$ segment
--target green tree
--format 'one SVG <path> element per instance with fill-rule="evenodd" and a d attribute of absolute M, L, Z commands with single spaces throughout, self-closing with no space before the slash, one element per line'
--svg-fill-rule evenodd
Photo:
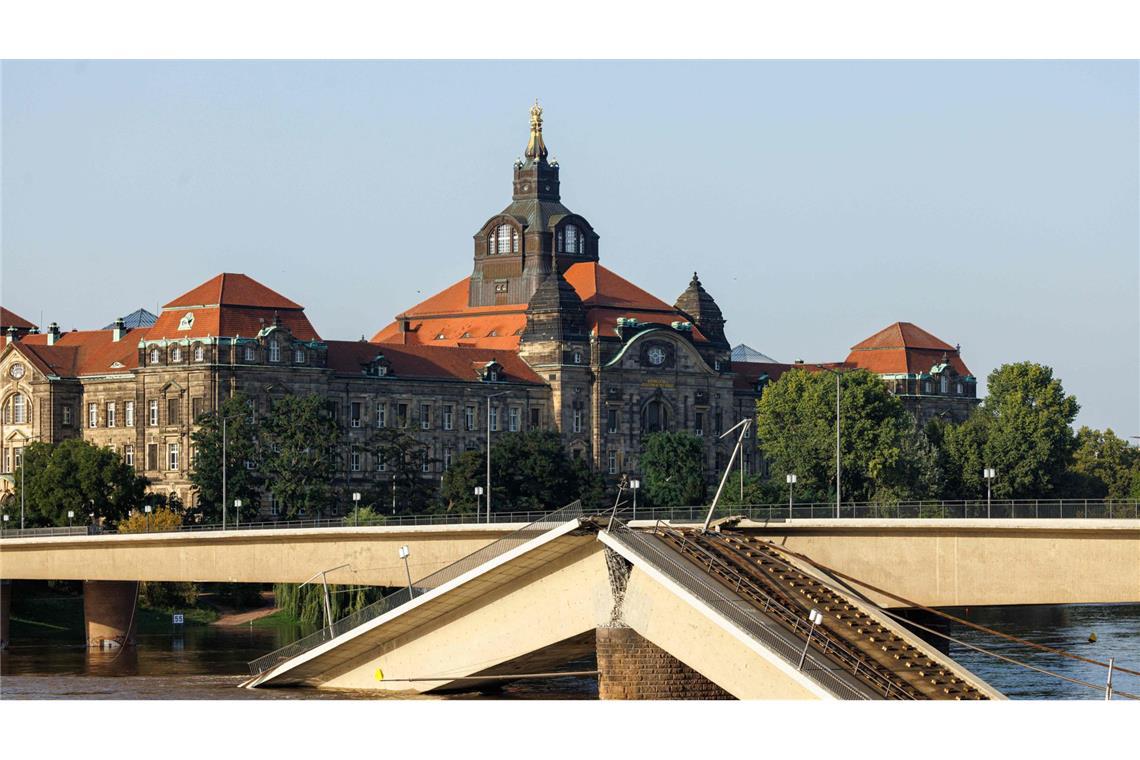
<path fill-rule="evenodd" d="M 1070 471 L 1078 485 L 1071 485 L 1068 495 L 1073 497 L 1123 499 L 1136 498 L 1134 488 L 1140 481 L 1140 450 L 1130 447 L 1126 441 L 1116 436 L 1111 428 L 1101 431 L 1082 426 L 1077 433 L 1073 465 Z"/>
<path fill-rule="evenodd" d="M 366 446 L 377 460 L 385 462 L 387 470 L 387 480 L 376 488 L 374 495 L 367 499 L 366 503 L 387 503 L 391 514 L 391 495 L 394 482 L 396 497 L 396 512 L 402 514 L 423 513 L 438 501 L 438 490 L 433 480 L 424 476 L 423 467 L 426 463 L 429 468 L 438 461 L 431 457 L 429 446 L 401 429 L 387 427 L 377 429 Z M 386 492 L 387 500 L 381 495 Z"/>
<path fill-rule="evenodd" d="M 983 468 L 994 467 L 998 474 L 992 486 L 994 496 L 1000 498 L 1041 498 L 1059 495 L 1068 480 L 1066 476 L 1076 447 L 1076 439 L 1070 426 L 1080 408 L 1074 396 L 1067 395 L 1050 367 L 1030 362 L 1002 365 L 988 376 L 988 396 L 964 424 L 946 429 L 944 445 L 948 468 L 962 498 L 977 498 L 985 493 Z"/>
<path fill-rule="evenodd" d="M 701 438 L 687 432 L 657 432 L 645 436 L 640 461 L 642 477 L 642 494 L 649 506 L 664 507 L 700 505 L 704 503 L 706 492 L 706 472 L 704 443 Z"/>
<path fill-rule="evenodd" d="M 493 440 L 491 455 L 492 487 L 492 511 L 498 512 L 555 509 L 578 498 L 590 507 L 599 504 L 603 493 L 602 479 L 582 460 L 572 459 L 567 453 L 558 434 L 551 431 L 528 431 L 516 433 L 504 433 Z M 460 455 L 444 475 L 441 492 L 444 505 L 450 511 L 474 511 L 476 504 L 474 487 L 486 485 L 486 465 L 485 452 L 467 451 Z"/>
<path fill-rule="evenodd" d="M 19 505 L 21 487 L 25 488 L 25 519 L 29 526 L 68 526 L 67 510 L 74 510 L 80 524 L 94 511 L 97 521 L 101 519 L 114 524 L 142 505 L 148 481 L 134 472 L 113 450 L 76 438 L 53 444 L 35 442 L 25 448 L 21 468 L 14 473 L 15 488 L 12 504 Z"/>
<path fill-rule="evenodd" d="M 289 396 L 276 400 L 268 414 L 261 419 L 258 432 L 261 470 L 270 490 L 283 506 L 286 517 L 295 517 L 302 508 L 309 514 L 320 514 L 332 504 L 333 490 L 332 481 L 339 471 L 338 460 L 340 432 L 336 423 L 326 410 L 324 399 L 315 395 Z"/>
<path fill-rule="evenodd" d="M 845 501 L 863 501 L 884 497 L 893 501 L 919 498 L 935 487 L 931 482 L 937 471 L 937 451 L 880 378 L 864 369 L 843 374 L 840 401 L 842 491 Z M 835 380 L 833 375 L 796 369 L 784 374 L 778 382 L 768 385 L 757 405 L 757 435 L 775 480 L 781 481 L 788 472 L 797 474 L 796 494 L 834 497 L 836 469 Z"/>
<path fill-rule="evenodd" d="M 251 519 L 258 514 L 260 480 L 257 470 L 248 468 L 245 463 L 257 461 L 256 435 L 257 430 L 249 404 L 249 399 L 244 393 L 238 393 L 222 401 L 220 410 L 203 413 L 196 421 L 197 428 L 191 435 L 196 455 L 189 478 L 193 488 L 198 495 L 198 506 L 206 522 L 221 522 L 222 516 L 222 420 L 225 417 L 226 496 L 228 513 L 232 518 L 235 498 L 242 500 L 241 519 Z"/>

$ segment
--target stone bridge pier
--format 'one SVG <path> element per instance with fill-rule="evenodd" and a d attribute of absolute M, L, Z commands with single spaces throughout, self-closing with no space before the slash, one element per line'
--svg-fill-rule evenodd
<path fill-rule="evenodd" d="M 137 624 L 137 602 L 139 586 L 138 581 L 83 581 L 85 631 L 87 647 L 97 649 L 114 649 L 135 644 Z"/>

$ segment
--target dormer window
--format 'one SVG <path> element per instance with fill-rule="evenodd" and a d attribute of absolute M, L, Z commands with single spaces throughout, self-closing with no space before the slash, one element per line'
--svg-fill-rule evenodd
<path fill-rule="evenodd" d="M 178 330 L 183 331 L 187 331 L 191 329 L 194 323 L 194 317 L 192 312 L 188 312 L 181 318 L 178 326 Z"/>
<path fill-rule="evenodd" d="M 509 224 L 500 224 L 488 237 L 488 254 L 492 255 L 510 253 L 519 253 L 519 231 Z"/>
<path fill-rule="evenodd" d="M 502 367 L 497 361 L 490 361 L 483 367 L 482 374 L 482 380 L 485 382 L 499 382 L 501 378 Z"/>
<path fill-rule="evenodd" d="M 181 361 L 181 352 L 180 347 L 174 346 L 171 350 L 171 363 L 177 363 Z"/>
<path fill-rule="evenodd" d="M 304 364 L 306 359 L 305 352 L 302 348 L 297 348 L 294 352 L 294 363 L 299 364 Z"/>
<path fill-rule="evenodd" d="M 256 360 L 256 355 L 255 348 L 251 345 L 246 345 L 244 349 L 244 361 L 252 362 Z"/>
<path fill-rule="evenodd" d="M 156 348 L 152 350 L 150 356 L 150 362 L 153 366 L 159 364 L 160 359 L 160 355 L 159 350 Z"/>
<path fill-rule="evenodd" d="M 563 232 L 564 244 L 563 252 L 577 254 L 584 252 L 584 240 L 578 227 L 572 224 L 565 225 Z"/>
<path fill-rule="evenodd" d="M 194 349 L 194 362 L 200 362 L 204 361 L 204 349 L 202 345 L 196 345 Z"/>

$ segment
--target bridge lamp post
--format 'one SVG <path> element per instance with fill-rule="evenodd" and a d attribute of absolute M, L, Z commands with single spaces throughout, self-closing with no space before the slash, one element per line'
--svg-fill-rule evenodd
<path fill-rule="evenodd" d="M 508 395 L 509 391 L 504 391 L 486 396 L 487 410 L 487 439 L 486 462 L 486 493 L 487 523 L 491 523 L 491 434 L 492 430 L 491 423 L 491 399 L 497 397 Z"/>
<path fill-rule="evenodd" d="M 228 417 L 221 415 L 222 431 L 222 454 L 221 458 L 222 472 L 222 489 L 221 500 L 223 508 L 223 522 L 222 529 L 225 530 L 226 525 L 227 485 L 227 459 L 226 455 L 227 443 L 227 432 L 226 423 L 230 420 L 243 415 L 232 415 Z"/>
<path fill-rule="evenodd" d="M 813 608 L 809 614 L 809 619 L 811 624 L 799 664 L 797 670 L 802 670 L 814 630 L 815 626 L 821 623 L 823 619 L 822 615 L 818 610 Z"/>
<path fill-rule="evenodd" d="M 409 596 L 410 600 L 414 596 L 414 593 L 408 560 L 410 553 L 409 547 L 406 545 L 402 545 L 399 550 L 399 557 L 404 560 L 408 584 Z"/>
<path fill-rule="evenodd" d="M 234 499 L 235 517 L 235 529 L 240 529 L 240 510 L 243 503 L 241 499 Z"/>
<path fill-rule="evenodd" d="M 357 526 L 359 525 L 359 502 L 362 495 L 358 492 L 352 492 L 352 500 L 354 504 L 354 525 Z"/>
<path fill-rule="evenodd" d="M 632 519 L 636 521 L 637 517 L 636 511 L 637 509 L 637 494 L 640 487 L 640 479 L 631 479 L 628 483 L 633 495 L 633 515 Z"/>
<path fill-rule="evenodd" d="M 69 530 L 72 526 L 72 523 L 74 515 L 74 510 L 68 510 L 67 514 L 69 522 Z"/>
<path fill-rule="evenodd" d="M 474 493 L 477 499 L 477 509 L 475 518 L 477 524 L 479 521 L 479 517 L 481 512 L 482 496 L 484 493 L 484 486 L 474 486 Z"/>
<path fill-rule="evenodd" d="M 841 468 L 840 445 L 841 438 L 840 405 L 840 381 L 843 373 L 819 364 L 815 364 L 814 366 L 829 372 L 836 376 L 836 514 L 836 518 L 840 518 L 841 492 Z"/>
<path fill-rule="evenodd" d="M 151 527 L 150 518 L 152 511 L 152 506 L 148 504 L 144 506 L 144 510 L 146 517 L 146 532 L 150 533 Z M 70 513 L 69 511 L 69 527 L 70 525 Z"/>
<path fill-rule="evenodd" d="M 5 529 L 7 528 L 7 524 L 9 520 L 9 516 L 7 514 L 3 514 L 2 519 L 2 528 Z"/>
<path fill-rule="evenodd" d="M 996 469 L 987 467 L 984 470 L 983 474 L 987 484 L 987 518 L 991 518 L 991 485 L 992 481 L 996 476 Z"/>
<path fill-rule="evenodd" d="M 797 474 L 786 474 L 786 480 L 789 490 L 789 518 L 791 517 L 791 513 L 793 506 L 793 487 L 797 480 Z"/>
<path fill-rule="evenodd" d="M 330 639 L 333 635 L 333 622 L 331 612 L 330 598 L 328 588 L 326 574 L 344 568 L 351 568 L 351 564 L 347 563 L 336 567 L 316 573 L 300 585 L 298 589 L 302 588 L 307 585 L 319 575 L 322 581 L 324 606 L 326 622 L 330 635 Z"/>

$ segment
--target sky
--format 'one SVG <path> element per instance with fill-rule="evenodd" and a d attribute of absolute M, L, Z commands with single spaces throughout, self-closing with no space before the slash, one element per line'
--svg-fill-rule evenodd
<path fill-rule="evenodd" d="M 840 361 L 852 345 L 895 321 L 910 321 L 961 349 L 964 362 L 981 381 L 1002 363 L 1029 360 L 1049 365 L 1082 406 L 1077 423 L 1140 436 L 1140 79 L 1136 62 L 527 62 L 264 62 L 4 62 L 0 71 L 0 302 L 31 321 L 92 330 L 142 306 L 152 311 L 221 271 L 244 272 L 301 304 L 323 338 L 353 339 L 374 334 L 396 314 L 471 273 L 472 235 L 510 201 L 512 164 L 527 145 L 529 108 L 537 97 L 544 108 L 545 143 L 560 163 L 563 202 L 599 232 L 601 263 L 670 303 L 685 289 L 694 269 L 724 311 L 728 336 L 783 361 Z"/>

